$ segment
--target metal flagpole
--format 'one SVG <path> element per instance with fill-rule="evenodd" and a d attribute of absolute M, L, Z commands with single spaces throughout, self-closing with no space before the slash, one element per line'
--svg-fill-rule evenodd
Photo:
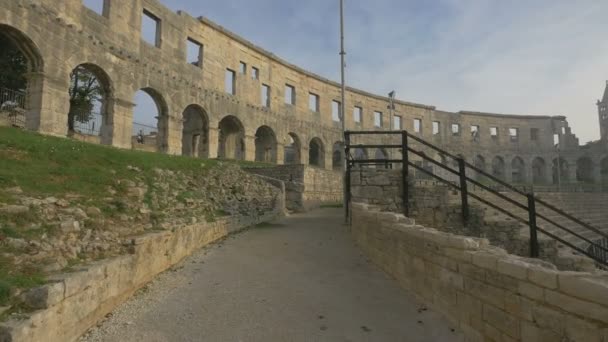
<path fill-rule="evenodd" d="M 340 37 L 341 51 L 340 50 L 341 61 L 341 114 L 343 137 L 344 144 L 346 144 L 346 120 L 345 111 L 346 107 L 345 98 L 345 58 L 346 54 L 344 44 L 344 0 L 340 0 Z M 343 186 L 343 203 L 345 215 L 345 223 L 348 223 L 348 191 L 346 182 L 347 176 L 346 177 L 347 167 L 347 157 L 348 156 L 344 155 Z"/>

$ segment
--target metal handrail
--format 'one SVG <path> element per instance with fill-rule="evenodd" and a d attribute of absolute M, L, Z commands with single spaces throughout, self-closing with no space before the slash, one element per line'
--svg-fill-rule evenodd
<path fill-rule="evenodd" d="M 403 159 L 370 159 L 348 160 L 347 184 L 350 198 L 350 175 L 351 167 L 358 164 L 403 163 L 403 181 L 404 209 L 405 215 L 409 214 L 408 192 L 406 182 L 409 166 L 430 176 L 438 181 L 454 188 L 461 192 L 463 223 L 467 225 L 469 218 L 468 198 L 470 197 L 530 227 L 530 256 L 539 257 L 539 248 L 537 234 L 539 232 L 593 259 L 599 264 L 608 266 L 608 260 L 604 260 L 542 228 L 536 221 L 539 218 L 559 229 L 587 243 L 593 247 L 608 253 L 608 248 L 558 223 L 544 215 L 537 213 L 536 207 L 537 203 L 608 240 L 608 234 L 543 200 L 536 198 L 533 193 L 527 193 L 504 181 L 467 162 L 462 158 L 454 155 L 424 140 L 405 131 L 347 131 L 345 135 L 347 140 L 345 145 L 347 160 L 350 155 L 350 149 L 365 148 L 384 148 L 401 149 Z M 528 220 L 524 219 L 504 208 L 468 191 L 467 183 L 470 183 L 507 202 L 528 213 Z M 402 145 L 392 144 L 350 144 L 350 135 L 402 135 Z M 528 203 L 526 205 L 495 190 L 466 175 L 467 169 L 473 170 L 478 174 L 526 198 Z M 460 185 L 445 179 L 424 168 L 409 161 L 409 153 L 416 155 L 429 162 L 459 177 Z M 444 163 L 429 157 L 424 153 L 408 146 L 408 137 L 458 162 L 458 171 Z"/>

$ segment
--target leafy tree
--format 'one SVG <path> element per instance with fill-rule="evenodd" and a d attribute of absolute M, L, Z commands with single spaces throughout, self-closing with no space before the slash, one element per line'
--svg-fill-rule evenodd
<path fill-rule="evenodd" d="M 96 106 L 100 104 L 103 98 L 103 88 L 95 74 L 83 66 L 79 66 L 70 74 L 70 109 L 68 115 L 68 127 L 70 131 L 74 131 L 74 126 L 75 122 L 85 123 L 90 121 L 93 117 L 93 111 Z"/>
<path fill-rule="evenodd" d="M 16 46 L 8 39 L 4 36 L 0 34 L 0 87 L 18 91 L 25 91 L 27 86 L 27 81 L 24 75 L 27 73 L 28 67 L 28 62 L 26 58 Z"/>

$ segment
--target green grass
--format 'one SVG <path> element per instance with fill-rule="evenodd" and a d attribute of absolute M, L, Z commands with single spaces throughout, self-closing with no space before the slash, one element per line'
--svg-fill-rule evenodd
<path fill-rule="evenodd" d="M 0 306 L 4 306 L 10 303 L 12 288 L 30 288 L 39 286 L 45 283 L 45 279 L 42 273 L 36 268 L 23 269 L 16 272 L 9 259 L 5 257 L 0 256 Z"/>
<path fill-rule="evenodd" d="M 117 179 L 132 179 L 139 176 L 145 179 L 152 179 L 154 168 L 186 172 L 198 172 L 216 166 L 220 162 L 216 160 L 205 160 L 155 153 L 119 149 L 62 138 L 45 136 L 12 128 L 0 128 L 0 188 L 21 187 L 26 194 L 57 196 L 68 194 L 78 194 L 90 199 L 105 195 L 107 185 L 114 185 Z M 265 166 L 265 164 L 249 162 L 239 162 L 242 166 L 251 167 Z M 127 169 L 128 165 L 142 170 L 141 174 Z M 0 200 L 10 196 L 2 194 Z"/>
<path fill-rule="evenodd" d="M 158 153 L 152 153 L 120 149 L 62 138 L 46 136 L 13 128 L 0 127 L 0 204 L 18 204 L 18 195 L 9 194 L 5 189 L 19 186 L 26 196 L 42 198 L 53 196 L 59 199 L 69 194 L 79 196 L 76 201 L 98 205 L 105 215 L 111 216 L 128 212 L 127 206 L 119 200 L 109 203 L 103 199 L 108 196 L 108 187 L 116 187 L 116 180 L 127 179 L 146 182 L 149 187 L 155 177 L 154 168 L 182 172 L 187 175 L 200 175 L 212 168 L 220 166 L 220 160 L 204 160 Z M 8 304 L 14 288 L 26 289 L 44 284 L 44 275 L 37 269 L 17 268 L 12 264 L 12 260 L 4 255 L 12 252 L 6 247 L 0 247 L 0 306 Z M 40 224 L 39 213 L 32 210 L 27 214 L 9 215 L 0 215 L 0 240 L 7 237 L 29 239 L 52 233 L 52 228 Z M 239 165 L 247 167 L 262 167 L 268 164 L 245 162 L 238 162 Z M 180 200 L 184 201 L 195 196 L 193 193 L 185 192 L 180 195 Z M 214 220 L 218 217 L 226 216 L 224 212 L 219 211 L 210 214 Z M 141 172 L 129 170 L 128 166 L 138 168 Z M 145 203 L 151 202 L 148 193 Z M 236 163 L 231 161 L 222 161 L 221 163 Z"/>

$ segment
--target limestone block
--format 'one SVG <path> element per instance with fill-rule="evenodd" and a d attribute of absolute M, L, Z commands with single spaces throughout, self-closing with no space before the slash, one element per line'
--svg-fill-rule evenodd
<path fill-rule="evenodd" d="M 29 307 L 29 308 L 38 310 L 42 309 L 46 309 L 50 307 L 55 305 L 63 300 L 64 296 L 65 286 L 63 282 L 56 282 L 50 284 L 27 291 L 22 297 L 23 303 Z"/>
<path fill-rule="evenodd" d="M 558 285 L 557 284 L 557 278 L 558 272 L 554 270 L 550 270 L 542 267 L 530 267 L 528 270 L 528 279 L 533 283 L 544 287 L 550 289 L 557 289 Z"/>
<path fill-rule="evenodd" d="M 479 267 L 491 270 L 497 270 L 497 263 L 500 256 L 487 251 L 474 252 L 472 260 L 473 264 Z"/>
<path fill-rule="evenodd" d="M 491 286 L 479 281 L 471 279 L 465 279 L 465 291 L 469 294 L 478 298 L 485 302 L 493 305 L 499 308 L 503 309 L 505 306 L 505 298 L 506 294 L 505 290 L 501 289 Z"/>
<path fill-rule="evenodd" d="M 544 300 L 544 290 L 543 288 L 530 283 L 526 281 L 521 281 L 519 284 L 518 289 L 518 293 L 528 298 L 541 301 Z"/>
<path fill-rule="evenodd" d="M 519 320 L 515 317 L 502 310 L 495 307 L 491 305 L 485 304 L 483 306 L 483 320 L 499 330 L 503 333 L 513 338 L 519 339 L 520 335 L 520 331 Z"/>
<path fill-rule="evenodd" d="M 601 277 L 583 277 L 579 274 L 573 272 L 571 273 L 561 273 L 558 275 L 559 289 L 560 291 L 572 296 L 587 300 L 596 303 L 601 304 L 608 307 L 608 277 L 599 278 Z"/>
<path fill-rule="evenodd" d="M 509 276 L 522 280 L 526 280 L 529 267 L 529 264 L 526 263 L 513 257 L 507 258 L 501 258 L 497 263 L 497 268 L 498 272 L 502 273 Z"/>
<path fill-rule="evenodd" d="M 570 316 L 566 319 L 565 323 L 566 325 L 565 330 L 567 338 L 571 341 L 600 342 L 602 338 L 601 333 L 598 325 L 593 323 Z"/>
<path fill-rule="evenodd" d="M 479 242 L 472 238 L 462 236 L 454 235 L 450 235 L 446 244 L 447 247 L 452 248 L 466 250 L 477 250 L 480 246 Z"/>
<path fill-rule="evenodd" d="M 533 322 L 540 328 L 548 329 L 560 335 L 564 335 L 565 320 L 566 318 L 563 313 L 560 312 L 542 305 L 538 305 L 532 309 Z"/>
<path fill-rule="evenodd" d="M 505 299 L 505 311 L 515 316 L 528 321 L 533 321 L 533 316 L 532 312 L 533 308 L 537 306 L 537 303 L 522 296 L 513 294 L 508 294 Z"/>
<path fill-rule="evenodd" d="M 555 291 L 545 290 L 545 299 L 547 303 L 561 308 L 566 311 L 585 317 L 606 323 L 608 323 L 608 307 L 603 306 L 598 304 L 577 299 Z"/>
<path fill-rule="evenodd" d="M 521 324 L 521 342 L 551 342 L 559 341 L 563 338 L 561 335 L 549 329 L 545 329 L 541 328 L 530 322 L 522 321 Z"/>

